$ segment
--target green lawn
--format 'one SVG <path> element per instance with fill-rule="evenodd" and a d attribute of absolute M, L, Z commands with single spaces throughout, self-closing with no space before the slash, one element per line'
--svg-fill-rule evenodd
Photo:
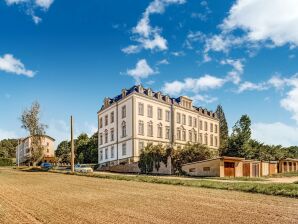
<path fill-rule="evenodd" d="M 283 177 L 297 177 L 298 175 L 298 171 L 293 171 L 295 172 L 280 173 L 274 174 L 271 176 L 269 177 L 273 177 L 274 179 L 274 177 L 278 178 Z"/>
<path fill-rule="evenodd" d="M 74 175 L 93 177 L 94 178 L 100 178 L 116 180 L 131 181 L 151 183 L 159 184 L 176 185 L 192 187 L 197 187 L 217 189 L 248 192 L 253 193 L 258 193 L 270 195 L 290 197 L 298 198 L 298 184 L 267 183 L 241 182 L 227 182 L 212 180 L 185 179 L 174 178 L 158 177 L 142 175 L 125 175 L 117 174 L 113 175 L 109 174 L 85 174 L 75 173 Z M 51 172 L 67 174 L 73 175 L 70 172 L 52 171 Z"/>

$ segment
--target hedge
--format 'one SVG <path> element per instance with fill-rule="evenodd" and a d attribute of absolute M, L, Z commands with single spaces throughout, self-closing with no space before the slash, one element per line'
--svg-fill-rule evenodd
<path fill-rule="evenodd" d="M 13 162 L 12 159 L 6 158 L 0 158 L 0 166 L 13 166 Z"/>

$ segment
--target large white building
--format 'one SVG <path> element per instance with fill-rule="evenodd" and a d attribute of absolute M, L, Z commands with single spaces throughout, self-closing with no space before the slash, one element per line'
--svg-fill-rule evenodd
<path fill-rule="evenodd" d="M 218 149 L 219 145 L 219 121 L 214 113 L 202 108 L 193 106 L 192 100 L 185 96 L 177 98 L 171 98 L 158 92 L 153 92 L 150 88 L 145 89 L 140 84 L 129 89 L 123 89 L 121 94 L 113 98 L 104 98 L 104 104 L 98 112 L 99 165 L 112 165 L 128 163 L 137 161 L 142 149 L 148 144 L 160 144 L 171 146 L 175 148 L 186 145 L 188 143 L 199 143 L 204 144 L 213 149 Z"/>

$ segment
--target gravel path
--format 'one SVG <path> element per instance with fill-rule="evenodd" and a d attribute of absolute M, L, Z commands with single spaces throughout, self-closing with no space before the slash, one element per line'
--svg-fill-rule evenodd
<path fill-rule="evenodd" d="M 24 172 L 7 169 L 0 169 L 0 223 L 6 224 L 19 223 L 97 223 L 229 223 L 233 222 L 242 223 L 298 223 L 298 200 L 294 199 L 254 194 L 208 189 L 154 184 L 122 181 L 48 173 L 34 173 Z"/>

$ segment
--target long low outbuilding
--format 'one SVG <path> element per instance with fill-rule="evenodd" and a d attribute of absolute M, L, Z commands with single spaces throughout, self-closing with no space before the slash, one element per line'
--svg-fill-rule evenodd
<path fill-rule="evenodd" d="M 244 158 L 236 157 L 230 157 L 222 156 L 224 157 L 219 157 L 217 158 L 189 163 L 185 164 L 182 166 L 182 170 L 186 173 L 191 176 L 212 177 L 239 177 L 243 176 L 243 164 Z"/>
<path fill-rule="evenodd" d="M 269 176 L 278 173 L 291 172 L 298 171 L 298 159 L 291 159 L 289 158 L 278 161 L 263 161 L 249 160 L 245 160 L 245 158 L 235 157 L 230 157 L 224 156 L 216 158 L 200 161 L 189 163 L 182 165 L 182 170 L 187 174 L 191 176 L 206 177 L 256 177 Z"/>

